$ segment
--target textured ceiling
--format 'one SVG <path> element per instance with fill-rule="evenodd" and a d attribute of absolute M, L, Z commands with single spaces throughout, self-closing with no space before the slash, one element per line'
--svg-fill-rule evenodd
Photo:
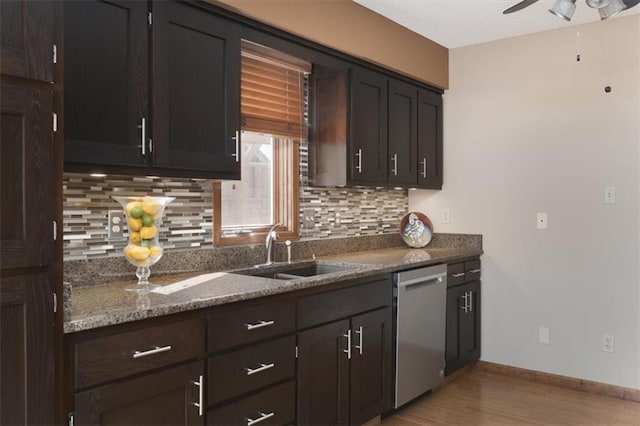
<path fill-rule="evenodd" d="M 519 0 L 352 0 L 448 48 L 454 48 L 522 35 L 550 30 L 575 25 L 599 21 L 598 10 L 589 8 L 583 0 L 578 0 L 576 11 L 571 22 L 566 22 L 549 13 L 548 9 L 553 6 L 554 0 L 541 0 L 526 9 L 507 15 L 502 14 L 503 10 L 519 2 Z M 640 5 L 617 15 L 621 17 L 640 13 Z"/>

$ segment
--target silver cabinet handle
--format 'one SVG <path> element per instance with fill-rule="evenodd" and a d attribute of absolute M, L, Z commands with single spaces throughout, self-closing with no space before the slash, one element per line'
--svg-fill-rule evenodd
<path fill-rule="evenodd" d="M 426 180 L 427 176 L 427 160 L 425 156 L 421 162 L 421 163 L 423 167 L 422 175 Z"/>
<path fill-rule="evenodd" d="M 166 352 L 171 350 L 173 348 L 169 345 L 163 347 L 155 346 L 154 349 L 149 350 L 145 351 L 138 351 L 136 350 L 133 354 L 133 358 L 135 359 L 144 357 L 160 353 Z"/>
<path fill-rule="evenodd" d="M 347 330 L 347 334 L 345 334 L 342 336 L 347 338 L 347 349 L 342 351 L 346 353 L 347 353 L 348 359 L 351 359 L 352 352 L 351 351 L 351 329 Z"/>
<path fill-rule="evenodd" d="M 467 313 L 469 308 L 468 305 L 468 301 L 467 296 L 468 298 L 468 294 L 466 291 L 463 296 L 462 296 L 464 300 L 464 304 L 462 308 L 462 310 L 465 312 L 463 313 Z"/>
<path fill-rule="evenodd" d="M 137 127 L 141 129 L 141 151 L 142 155 L 146 155 L 146 118 L 142 116 L 141 120 L 141 124 Z"/>
<path fill-rule="evenodd" d="M 247 426 L 252 426 L 265 420 L 275 415 L 275 412 L 268 413 L 258 412 L 259 413 L 259 417 L 255 419 L 247 418 Z"/>
<path fill-rule="evenodd" d="M 198 402 L 191 402 L 191 404 L 197 407 L 198 407 L 199 416 L 203 416 L 204 412 L 204 396 L 203 375 L 199 375 L 199 379 L 197 382 L 193 381 L 191 383 L 199 388 L 199 397 Z"/>
<path fill-rule="evenodd" d="M 455 273 L 451 275 L 453 276 L 451 277 L 455 278 L 464 277 L 465 273 Z"/>
<path fill-rule="evenodd" d="M 474 273 L 478 273 L 481 272 L 481 269 L 473 269 L 468 272 Z"/>
<path fill-rule="evenodd" d="M 240 158 L 239 152 L 240 142 L 240 134 L 238 130 L 236 130 L 235 135 L 232 139 L 235 140 L 235 153 L 230 156 L 236 157 L 235 158 L 236 162 L 239 162 Z"/>
<path fill-rule="evenodd" d="M 359 336 L 359 345 L 355 346 L 355 348 L 359 350 L 359 354 L 362 355 L 363 353 L 363 327 L 361 326 L 358 327 L 360 328 L 356 331 L 354 332 L 357 333 Z"/>
<path fill-rule="evenodd" d="M 398 155 L 396 152 L 392 158 L 394 165 L 392 169 L 394 176 L 397 176 L 398 170 L 397 161 L 398 163 Z"/>
<path fill-rule="evenodd" d="M 471 291 L 468 292 L 469 294 L 468 298 L 469 302 L 469 312 L 473 312 L 473 292 Z"/>
<path fill-rule="evenodd" d="M 358 163 L 356 167 L 356 171 L 357 169 L 358 173 L 362 173 L 362 149 L 358 149 L 358 153 L 357 151 L 356 156 L 358 159 Z"/>
<path fill-rule="evenodd" d="M 266 364 L 264 363 L 260 363 L 260 367 L 253 369 L 246 367 L 246 375 L 249 376 L 272 368 L 275 367 L 275 363 Z"/>
<path fill-rule="evenodd" d="M 260 321 L 256 324 L 245 324 L 247 332 L 248 331 L 249 331 L 265 327 L 270 326 L 275 324 L 275 321 L 271 320 L 272 321 Z"/>

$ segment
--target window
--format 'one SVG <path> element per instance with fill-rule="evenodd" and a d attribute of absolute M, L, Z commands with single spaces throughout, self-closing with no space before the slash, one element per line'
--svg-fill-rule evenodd
<path fill-rule="evenodd" d="M 242 129 L 241 136 L 241 181 L 214 182 L 214 245 L 224 245 L 258 243 L 263 242 L 269 229 L 276 223 L 283 224 L 277 228 L 281 239 L 299 239 L 299 143 L 307 139 L 306 104 L 305 94 L 306 78 L 312 68 L 309 63 L 272 49 L 249 42 L 242 41 L 241 98 Z"/>

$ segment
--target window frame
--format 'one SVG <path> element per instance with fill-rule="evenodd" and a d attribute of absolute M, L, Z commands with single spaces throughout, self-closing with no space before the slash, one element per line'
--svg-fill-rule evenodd
<path fill-rule="evenodd" d="M 273 134 L 274 140 L 274 218 L 276 223 L 282 223 L 276 229 L 280 240 L 300 240 L 300 198 L 299 191 L 300 157 L 299 153 L 300 145 L 299 139 L 287 138 Z M 221 181 L 213 181 L 213 246 L 226 246 L 264 243 L 271 226 L 259 226 L 253 227 L 244 232 L 235 234 L 225 235 L 222 225 L 222 204 Z"/>

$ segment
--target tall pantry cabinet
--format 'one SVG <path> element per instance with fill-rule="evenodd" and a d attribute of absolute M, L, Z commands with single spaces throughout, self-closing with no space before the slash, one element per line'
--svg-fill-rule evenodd
<path fill-rule="evenodd" d="M 54 14 L 57 6 L 54 2 L 22 1 L 0 2 L 0 5 L 0 149 L 0 294 L 0 424 L 14 425 L 54 424 L 55 342 L 57 328 L 56 323 L 54 287 L 57 267 L 55 259 L 57 225 L 54 220 L 58 210 L 55 203 L 60 190 L 56 186 L 54 129 L 55 123 L 54 109 L 58 88 L 54 80 L 56 47 L 55 42 Z"/>

